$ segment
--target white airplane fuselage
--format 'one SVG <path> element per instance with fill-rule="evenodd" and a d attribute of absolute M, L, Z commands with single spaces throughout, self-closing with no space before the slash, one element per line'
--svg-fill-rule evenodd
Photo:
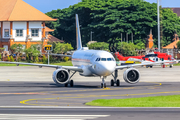
<path fill-rule="evenodd" d="M 116 62 L 112 54 L 106 51 L 94 50 L 78 50 L 74 52 L 72 56 L 72 62 L 73 66 L 83 67 L 83 71 L 82 75 L 87 76 L 91 76 L 95 74 L 95 75 L 107 77 L 105 76 L 108 76 L 115 71 L 116 66 Z"/>

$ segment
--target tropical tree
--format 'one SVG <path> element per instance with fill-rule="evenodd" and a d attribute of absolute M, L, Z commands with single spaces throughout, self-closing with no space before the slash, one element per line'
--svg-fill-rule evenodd
<path fill-rule="evenodd" d="M 54 48 L 53 53 L 62 53 L 60 54 L 65 53 L 68 51 L 73 50 L 73 46 L 72 48 L 71 44 L 66 43 L 62 43 L 58 42 L 58 43 L 53 44 Z"/>

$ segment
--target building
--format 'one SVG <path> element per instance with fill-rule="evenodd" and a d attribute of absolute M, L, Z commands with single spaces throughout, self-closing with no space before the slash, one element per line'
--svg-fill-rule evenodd
<path fill-rule="evenodd" d="M 163 48 L 163 52 L 167 53 L 173 56 L 173 57 L 176 56 L 179 58 L 180 58 L 180 54 L 177 53 L 177 49 L 178 51 L 177 46 L 177 42 L 179 42 L 179 37 L 177 33 L 175 32 L 174 33 L 172 42 L 173 40 L 173 42 L 168 45 L 164 47 Z"/>
<path fill-rule="evenodd" d="M 49 38 L 52 42 L 54 40 L 62 42 L 64 42 L 48 34 L 53 31 L 53 30 L 45 26 L 45 22 L 48 21 L 56 21 L 56 19 L 53 19 L 38 10 L 25 2 L 22 0 L 0 0 L 0 47 L 4 47 L 5 51 L 9 51 L 10 46 L 14 44 L 21 44 L 26 48 L 30 47 L 33 44 L 39 44 L 40 49 L 43 53 L 44 51 L 44 50 L 43 46 L 46 45 L 49 40 Z"/>

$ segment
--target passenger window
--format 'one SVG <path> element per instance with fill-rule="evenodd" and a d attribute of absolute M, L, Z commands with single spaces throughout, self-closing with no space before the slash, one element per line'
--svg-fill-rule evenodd
<path fill-rule="evenodd" d="M 106 61 L 106 58 L 101 58 L 101 61 Z"/>

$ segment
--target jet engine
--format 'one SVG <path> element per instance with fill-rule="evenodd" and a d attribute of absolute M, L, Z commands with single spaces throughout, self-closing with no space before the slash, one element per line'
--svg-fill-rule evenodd
<path fill-rule="evenodd" d="M 58 70 L 54 71 L 52 77 L 55 83 L 58 84 L 64 84 L 68 83 L 69 79 L 69 74 L 67 70 L 63 69 L 56 69 Z"/>
<path fill-rule="evenodd" d="M 138 70 L 134 68 L 130 68 L 130 69 L 125 70 L 123 76 L 124 80 L 128 83 L 133 84 L 138 83 L 140 78 L 140 74 Z"/>

